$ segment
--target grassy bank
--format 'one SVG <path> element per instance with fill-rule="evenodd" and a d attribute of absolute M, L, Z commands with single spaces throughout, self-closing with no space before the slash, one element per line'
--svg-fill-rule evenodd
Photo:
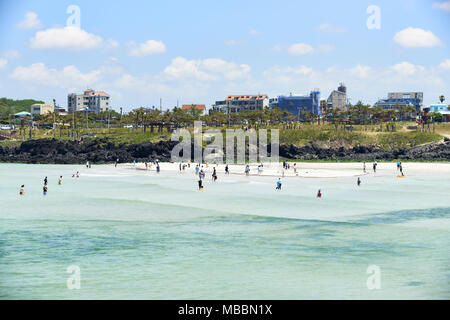
<path fill-rule="evenodd" d="M 408 127 L 414 125 L 414 123 L 395 124 L 395 132 L 387 132 L 379 125 L 369 125 L 353 126 L 353 131 L 344 130 L 342 126 L 335 127 L 334 125 L 328 124 L 319 126 L 315 125 L 305 124 L 298 125 L 295 129 L 289 129 L 281 125 L 272 127 L 280 130 L 280 144 L 292 144 L 298 146 L 302 146 L 312 142 L 316 143 L 324 147 L 351 147 L 359 145 L 369 145 L 378 146 L 383 149 L 387 150 L 402 149 L 433 142 L 441 140 L 445 136 L 450 136 L 450 124 L 437 124 L 430 128 L 430 132 L 421 132 L 413 130 L 408 130 Z M 141 127 L 137 130 L 133 129 L 120 128 L 102 129 L 89 129 L 89 134 L 92 136 L 109 138 L 114 144 L 137 144 L 145 142 L 156 142 L 170 139 L 171 133 L 165 129 L 160 132 L 156 130 L 152 131 L 148 128 L 144 131 Z M 33 132 L 33 139 L 49 139 L 54 137 L 54 130 L 36 129 Z M 63 140 L 72 140 L 70 129 L 66 128 L 61 130 L 57 128 L 56 135 L 56 139 Z M 21 140 L 15 141 L 0 141 L 0 146 L 13 146 L 20 145 Z M 77 132 L 78 137 L 86 133 L 85 129 L 80 128 Z M 29 133 L 27 129 L 24 136 L 28 139 Z M 215 129 L 205 127 L 204 130 Z M 220 130 L 226 130 L 222 126 Z M 192 132 L 192 127 L 188 129 Z M 236 129 L 241 127 L 233 127 Z"/>

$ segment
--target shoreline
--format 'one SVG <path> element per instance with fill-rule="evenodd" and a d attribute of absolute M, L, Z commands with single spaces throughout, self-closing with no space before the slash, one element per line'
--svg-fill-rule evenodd
<path fill-rule="evenodd" d="M 249 177 L 264 177 L 299 178 L 332 178 L 374 176 L 396 176 L 399 174 L 397 170 L 395 162 L 378 162 L 377 173 L 373 172 L 372 162 L 366 162 L 366 172 L 363 171 L 363 162 L 331 163 L 305 163 L 297 162 L 297 173 L 294 172 L 293 165 L 290 161 L 290 169 L 285 169 L 283 177 L 282 166 L 282 162 L 278 163 L 263 163 L 263 171 L 258 175 L 258 168 L 259 164 L 249 164 L 250 172 Z M 450 162 L 444 163 L 410 162 L 402 162 L 403 169 L 407 178 L 409 172 L 413 175 L 418 172 L 437 172 L 445 174 L 450 174 Z M 165 172 L 187 174 L 191 174 L 195 175 L 195 170 L 196 164 L 191 163 L 190 168 L 186 167 L 184 171 L 179 169 L 180 163 L 160 162 L 161 174 Z M 146 170 L 144 163 L 125 163 L 119 164 L 119 168 L 147 172 L 156 172 L 156 166 L 152 165 Z M 215 166 L 218 175 L 225 175 L 225 168 L 226 164 L 202 164 L 201 168 L 209 178 Z M 230 175 L 245 176 L 245 168 L 248 164 L 229 164 Z"/>

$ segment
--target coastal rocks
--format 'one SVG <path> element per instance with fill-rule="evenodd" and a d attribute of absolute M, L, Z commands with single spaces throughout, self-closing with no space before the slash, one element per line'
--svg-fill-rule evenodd
<path fill-rule="evenodd" d="M 352 148 L 346 148 L 342 147 L 336 148 L 321 148 L 314 145 L 313 143 L 305 146 L 299 147 L 291 145 L 280 145 L 280 157 L 289 159 L 310 160 L 352 160 L 365 161 L 384 160 L 388 161 L 397 159 L 412 160 L 435 161 L 450 161 L 450 139 L 446 139 L 442 142 L 438 142 L 425 145 L 419 146 L 404 150 L 384 150 L 378 147 L 372 146 L 356 146 Z"/>
<path fill-rule="evenodd" d="M 171 161 L 171 151 L 178 142 L 164 141 L 153 143 L 147 142 L 129 145 L 125 144 L 116 145 L 106 138 L 98 138 L 80 141 L 64 141 L 52 139 L 34 140 L 26 141 L 17 147 L 0 147 L 0 161 L 5 162 L 67 164 L 84 163 L 88 160 L 92 163 L 114 163 L 118 158 L 120 162 L 150 162 L 156 160 L 163 162 Z M 279 145 L 279 154 L 281 158 L 304 160 L 365 161 L 384 160 L 388 161 L 397 159 L 431 161 L 450 161 L 450 138 L 443 141 L 419 146 L 403 150 L 384 150 L 379 147 L 359 145 L 352 148 L 336 147 L 326 148 L 313 143 L 300 147 L 293 145 Z"/>

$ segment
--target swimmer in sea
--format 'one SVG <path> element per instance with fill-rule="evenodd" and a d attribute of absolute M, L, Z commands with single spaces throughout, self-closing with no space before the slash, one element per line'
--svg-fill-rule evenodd
<path fill-rule="evenodd" d="M 320 188 L 318 191 L 317 198 L 322 198 L 322 194 Z"/>
<path fill-rule="evenodd" d="M 24 187 L 26 186 L 22 185 L 20 189 L 19 195 L 20 194 L 22 197 L 24 194 Z"/>
<path fill-rule="evenodd" d="M 361 181 L 359 177 L 358 176 L 357 185 L 360 186 L 361 185 Z"/>
<path fill-rule="evenodd" d="M 80 176 L 79 172 L 77 170 L 76 177 L 77 178 L 81 177 Z"/>
<path fill-rule="evenodd" d="M 62 178 L 64 177 L 60 176 L 58 180 L 58 185 L 62 185 Z"/>

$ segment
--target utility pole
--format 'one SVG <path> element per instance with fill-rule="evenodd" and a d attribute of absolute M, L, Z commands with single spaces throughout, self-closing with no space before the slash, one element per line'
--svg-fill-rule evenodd
<path fill-rule="evenodd" d="M 86 107 L 86 132 L 87 136 L 89 134 L 88 127 L 88 109 L 90 108 Z"/>
<path fill-rule="evenodd" d="M 53 99 L 54 108 L 53 115 L 54 120 L 53 123 L 53 137 L 56 138 L 56 101 L 57 100 Z"/>
<path fill-rule="evenodd" d="M 108 132 L 110 128 L 110 120 L 111 116 L 111 112 L 108 108 Z"/>
<path fill-rule="evenodd" d="M 76 137 L 75 136 L 74 131 L 75 127 L 75 123 L 74 119 L 75 109 L 76 108 L 74 104 L 74 102 L 75 98 L 72 97 L 72 125 L 72 138 Z"/>

